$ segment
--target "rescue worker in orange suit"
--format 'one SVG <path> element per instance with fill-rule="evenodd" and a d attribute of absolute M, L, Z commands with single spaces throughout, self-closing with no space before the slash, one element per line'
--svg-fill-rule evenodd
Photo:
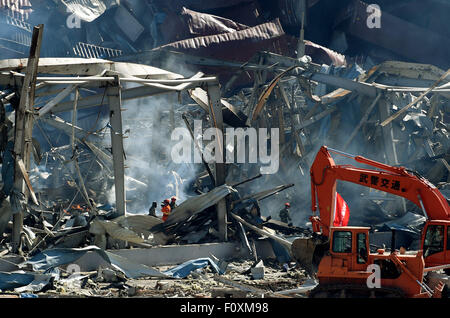
<path fill-rule="evenodd" d="M 165 199 L 161 205 L 161 212 L 163 213 L 162 220 L 164 222 L 165 222 L 170 214 L 171 211 L 170 202 L 168 199 Z"/>
<path fill-rule="evenodd" d="M 177 206 L 176 201 L 177 199 L 174 195 L 172 198 L 171 196 L 170 206 L 171 210 L 175 209 Z"/>

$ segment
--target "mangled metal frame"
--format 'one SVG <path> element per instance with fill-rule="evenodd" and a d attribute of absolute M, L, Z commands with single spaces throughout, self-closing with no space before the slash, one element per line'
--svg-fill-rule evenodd
<path fill-rule="evenodd" d="M 38 110 L 34 110 L 34 115 L 45 119 L 49 113 L 54 113 L 89 108 L 108 104 L 110 117 L 114 175 L 116 196 L 116 207 L 119 215 L 126 214 L 124 173 L 123 139 L 121 113 L 122 101 L 161 94 L 186 90 L 192 90 L 199 87 L 208 87 L 208 101 L 199 104 L 211 114 L 211 125 L 219 130 L 223 130 L 222 108 L 224 101 L 220 99 L 220 89 L 216 77 L 204 77 L 200 72 L 190 78 L 184 78 L 180 75 L 144 65 L 93 59 L 41 59 L 38 70 L 39 74 L 52 74 L 57 76 L 36 76 L 36 90 L 38 94 L 45 88 L 63 85 L 65 87 L 54 92 L 55 97 Z M 289 75 L 309 81 L 321 82 L 341 89 L 320 98 L 323 103 L 328 104 L 328 100 L 339 99 L 351 91 L 355 91 L 362 95 L 375 99 L 371 108 L 375 106 L 381 95 L 391 92 L 433 92 L 443 94 L 450 92 L 447 84 L 432 88 L 389 86 L 363 81 L 354 81 L 331 75 L 319 73 L 317 66 L 307 61 L 298 60 L 271 53 L 262 52 L 263 63 L 257 64 L 249 63 L 243 64 L 221 61 L 228 67 L 257 72 L 266 72 L 270 71 L 283 72 L 290 70 Z M 26 60 L 0 60 L 0 86 L 21 87 L 25 79 Z M 105 94 L 97 94 L 78 99 L 63 101 L 73 92 L 82 87 L 93 88 L 105 88 Z M 227 239 L 226 227 L 227 219 L 225 199 L 217 204 L 219 224 L 219 232 L 223 240 Z M 224 185 L 225 173 L 224 163 L 216 163 L 216 186 Z M 263 108 L 263 104 L 258 107 L 250 107 L 251 121 L 256 119 Z M 324 117 L 319 114 L 314 118 L 304 122 L 300 128 L 310 124 Z M 137 87 L 127 88 L 121 87 L 123 83 L 134 83 Z M 255 92 L 255 101 L 250 106 L 258 106 L 258 97 Z M 214 64 L 219 62 L 211 59 L 207 61 Z M 330 109 L 321 115 L 325 115 L 334 109 Z M 259 103 L 264 95 L 260 94 Z M 72 127 L 73 135 L 76 128 Z"/>
<path fill-rule="evenodd" d="M 198 73 L 190 78 L 184 78 L 180 75 L 145 65 L 106 61 L 108 60 L 70 58 L 42 58 L 39 63 L 36 80 L 36 93 L 38 94 L 45 88 L 54 87 L 58 85 L 64 85 L 63 89 L 55 90 L 52 99 L 39 109 L 33 109 L 33 117 L 50 118 L 48 114 L 108 105 L 109 109 L 112 149 L 116 202 L 116 210 L 119 215 L 126 215 L 126 200 L 122 120 L 121 114 L 123 101 L 173 92 L 179 92 L 200 87 L 206 87 L 208 92 L 209 110 L 212 126 L 221 131 L 223 130 L 223 122 L 219 83 L 215 77 L 203 77 L 203 73 Z M 23 59 L 0 61 L 0 87 L 15 87 L 17 92 L 21 88 L 26 76 L 27 60 Z M 225 198 L 217 204 L 219 224 L 219 232 L 223 240 L 226 241 L 226 209 Z M 105 88 L 105 94 L 98 94 L 79 99 L 79 94 L 75 94 L 75 98 L 68 98 L 73 91 L 77 92 L 80 87 L 87 88 Z M 215 172 L 216 185 L 225 184 L 225 168 L 223 163 L 216 163 Z M 128 88 L 123 87 L 122 83 L 134 83 L 136 87 Z M 72 140 L 74 140 L 75 126 L 73 125 Z M 53 76 L 40 76 L 40 74 L 50 74 Z M 223 150 L 219 150 L 223 155 Z"/>

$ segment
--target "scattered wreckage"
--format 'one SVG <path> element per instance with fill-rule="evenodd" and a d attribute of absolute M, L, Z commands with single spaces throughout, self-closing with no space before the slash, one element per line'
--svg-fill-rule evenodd
<path fill-rule="evenodd" d="M 70 54 L 49 55 L 44 39 L 44 26 L 32 27 L 23 22 L 21 31 L 28 40 L 20 46 L 21 56 L 8 53 L 0 63 L 0 148 L 2 164 L 2 184 L 0 212 L 0 291 L 18 297 L 96 296 L 189 297 L 307 297 L 317 285 L 292 251 L 292 241 L 317 235 L 310 227 L 310 168 L 320 147 L 324 145 L 350 153 L 357 153 L 392 166 L 404 166 L 425 177 L 448 199 L 450 194 L 449 137 L 449 73 L 433 65 L 388 60 L 376 65 L 368 63 L 360 64 L 329 48 L 285 34 L 282 25 L 297 24 L 303 17 L 285 14 L 270 21 L 252 23 L 248 15 L 255 1 L 232 1 L 244 6 L 247 17 L 239 21 L 199 12 L 198 1 L 180 1 L 180 19 L 169 28 L 167 17 L 153 7 L 152 27 L 144 26 L 139 15 L 149 8 L 147 1 L 124 1 L 126 5 L 118 5 L 113 1 L 87 1 L 97 10 L 83 11 L 72 1 L 60 3 L 82 21 L 87 43 L 66 39 L 65 45 Z M 367 226 L 370 230 L 370 247 L 400 249 L 411 252 L 421 248 L 420 234 L 427 220 L 421 208 L 411 202 L 369 189 L 338 184 L 338 191 L 351 207 L 350 225 Z M 194 120 L 200 120 L 205 128 L 214 128 L 226 135 L 226 128 L 279 128 L 279 171 L 271 175 L 260 175 L 261 164 L 207 162 L 203 156 L 204 147 L 191 125 Z M 171 133 L 175 127 L 188 127 L 196 150 L 202 155 L 202 164 L 174 164 L 170 159 L 173 144 Z M 151 202 L 177 196 L 178 204 L 164 223 L 159 214 L 147 215 Z M 449 281 L 443 275 L 429 272 L 422 293 L 431 293 L 435 287 L 445 294 L 441 281 Z M 280 221 L 277 212 L 290 201 L 292 225 Z M 125 19 L 131 23 L 114 25 L 123 29 L 119 32 L 106 32 L 111 22 Z M 362 37 L 357 24 L 345 29 L 345 34 Z M 20 18 L 15 17 L 0 23 L 18 26 Z M 111 36 L 110 47 L 103 47 L 105 32 Z M 356 16 L 362 13 L 359 0 L 354 6 Z M 222 144 L 216 151 L 224 156 L 228 150 Z M 307 1 L 309 7 L 321 1 Z M 390 233 L 394 227 L 396 232 L 395 240 Z M 338 164 L 349 163 L 343 157 Z M 382 42 L 389 49 L 393 43 Z M 215 0 L 210 7 L 219 7 Z"/>

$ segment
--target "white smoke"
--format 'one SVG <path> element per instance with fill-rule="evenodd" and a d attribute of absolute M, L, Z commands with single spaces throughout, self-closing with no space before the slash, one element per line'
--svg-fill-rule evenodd
<path fill-rule="evenodd" d="M 161 201 L 176 195 L 180 203 L 188 197 L 184 191 L 185 184 L 196 176 L 195 166 L 186 164 L 177 164 L 173 162 L 170 155 L 173 144 L 170 138 L 173 128 L 184 126 L 181 115 L 177 110 L 178 106 L 176 96 L 168 95 L 154 96 L 132 101 L 124 101 L 122 116 L 124 138 L 124 150 L 126 155 L 125 184 L 127 192 L 127 212 L 143 214 L 147 213 L 152 201 L 158 202 L 158 206 Z M 111 204 L 115 202 L 114 186 L 108 191 L 108 199 Z M 170 112 L 173 106 L 173 115 L 172 120 Z M 105 142 L 110 144 L 109 138 L 105 138 Z"/>

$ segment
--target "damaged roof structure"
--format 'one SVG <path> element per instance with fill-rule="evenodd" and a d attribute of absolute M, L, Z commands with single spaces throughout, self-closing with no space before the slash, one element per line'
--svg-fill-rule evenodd
<path fill-rule="evenodd" d="M 309 170 L 319 148 L 323 145 L 396 166 L 404 166 L 427 178 L 449 201 L 450 189 L 449 80 L 450 36 L 438 21 L 428 22 L 420 16 L 424 5 L 419 1 L 372 1 L 381 7 L 383 28 L 367 28 L 368 3 L 360 1 L 293 0 L 175 1 L 169 5 L 164 1 L 149 0 L 29 1 L 0 1 L 0 145 L 2 172 L 0 215 L 0 291 L 16 297 L 102 296 L 107 297 L 305 297 L 317 284 L 294 259 L 290 247 L 296 238 L 310 236 L 311 195 Z M 405 199 L 352 184 L 339 183 L 337 189 L 352 209 L 349 225 L 371 227 L 370 246 L 377 249 L 392 244 L 391 227 L 397 230 L 396 247 L 414 251 L 420 249 L 421 231 L 426 219 L 421 209 Z M 273 174 L 260 174 L 266 163 L 224 159 L 239 146 L 219 143 L 215 153 L 223 162 L 208 161 L 204 155 L 209 146 L 199 135 L 210 128 L 226 137 L 230 128 L 279 130 L 279 141 L 268 132 L 265 149 L 279 142 L 279 169 Z M 188 128 L 192 152 L 201 154 L 201 163 L 175 163 L 172 156 L 177 143 L 172 134 L 178 128 Z M 159 202 L 174 196 L 178 199 L 167 220 L 162 221 Z M 430 0 L 430 13 L 439 15 L 446 3 Z M 291 222 L 283 222 L 278 213 L 289 201 Z M 156 213 L 148 213 L 154 201 Z M 244 157 L 249 159 L 253 150 L 247 150 Z M 349 164 L 345 157 L 338 164 Z"/>

